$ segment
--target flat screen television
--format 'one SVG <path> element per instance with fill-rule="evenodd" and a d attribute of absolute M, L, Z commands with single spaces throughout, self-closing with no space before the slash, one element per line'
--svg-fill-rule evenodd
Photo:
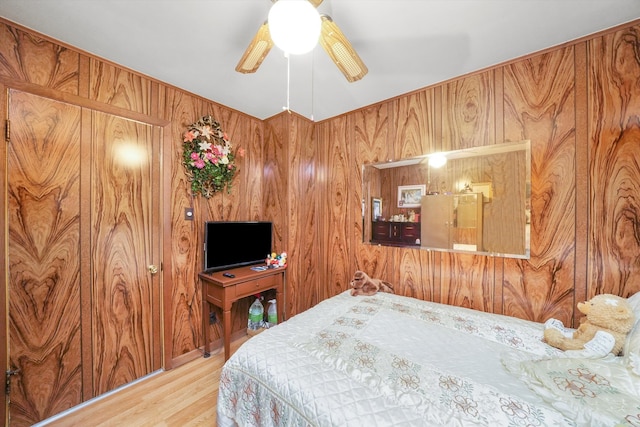
<path fill-rule="evenodd" d="M 264 221 L 205 221 L 204 238 L 204 272 L 214 272 L 252 264 L 264 263 L 267 257 L 272 251 L 272 223 Z"/>

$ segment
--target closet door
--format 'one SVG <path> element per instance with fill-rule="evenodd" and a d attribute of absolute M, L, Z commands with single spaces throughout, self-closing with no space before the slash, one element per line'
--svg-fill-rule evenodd
<path fill-rule="evenodd" d="M 81 108 L 76 106 L 16 91 L 9 91 L 9 115 L 11 126 L 11 136 L 7 151 L 8 183 L 8 294 L 9 369 L 17 373 L 11 379 L 9 414 L 11 426 L 27 426 L 82 402 L 82 388 L 81 271 L 81 263 L 84 259 L 81 253 L 80 180 L 81 149 L 80 142 Z"/>
<path fill-rule="evenodd" d="M 159 209 L 158 198 L 160 145 L 154 146 L 154 126 L 100 112 L 92 112 L 91 197 L 91 265 L 92 311 L 91 315 L 93 348 L 93 394 L 98 395 L 146 375 L 160 368 L 160 359 L 159 238 Z"/>
<path fill-rule="evenodd" d="M 9 119 L 11 123 L 11 139 L 8 149 L 8 172 L 9 358 L 10 368 L 18 373 L 11 378 L 9 414 L 12 426 L 30 425 L 89 399 L 160 369 L 160 274 L 153 273 L 160 269 L 159 184 L 161 130 L 151 125 L 11 89 L 9 95 Z"/>

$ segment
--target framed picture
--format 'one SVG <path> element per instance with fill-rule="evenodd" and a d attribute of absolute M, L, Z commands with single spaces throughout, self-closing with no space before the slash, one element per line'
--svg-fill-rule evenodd
<path fill-rule="evenodd" d="M 471 188 L 474 193 L 483 193 L 483 202 L 490 202 L 493 196 L 492 191 L 492 182 L 480 182 L 478 183 L 471 183 Z"/>
<path fill-rule="evenodd" d="M 414 185 L 398 186 L 398 198 L 397 207 L 402 208 L 412 208 L 421 206 L 421 199 L 426 193 L 426 185 Z"/>
<path fill-rule="evenodd" d="M 374 198 L 376 197 L 372 198 L 372 221 L 377 221 L 378 219 L 382 217 L 382 199 L 380 198 Z"/>

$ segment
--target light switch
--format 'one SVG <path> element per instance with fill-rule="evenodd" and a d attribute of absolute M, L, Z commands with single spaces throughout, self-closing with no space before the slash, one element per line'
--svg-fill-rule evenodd
<path fill-rule="evenodd" d="M 185 208 L 184 215 L 184 219 L 187 220 L 191 220 L 191 222 L 194 218 L 194 212 L 193 208 Z"/>

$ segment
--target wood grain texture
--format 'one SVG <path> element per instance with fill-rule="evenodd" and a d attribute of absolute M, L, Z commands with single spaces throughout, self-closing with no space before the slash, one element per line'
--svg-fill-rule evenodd
<path fill-rule="evenodd" d="M 512 141 L 527 139 L 531 141 L 531 202 L 532 206 L 531 223 L 531 257 L 529 261 L 505 260 L 504 305 L 505 314 L 537 320 L 545 320 L 551 316 L 571 324 L 574 309 L 573 292 L 574 285 L 573 270 L 575 259 L 575 143 L 575 122 L 573 48 L 567 47 L 504 66 L 504 125 L 505 139 Z"/>
<path fill-rule="evenodd" d="M 9 357 L 9 335 L 7 326 L 9 317 L 8 307 L 9 285 L 7 282 L 9 251 L 8 244 L 0 244 L 0 259 L 6 260 L 0 264 L 0 288 L 3 290 L 0 293 L 0 316 L 4 321 L 5 327 L 0 328 L 0 365 L 6 368 L 10 368 Z M 3 209 L 0 209 L 0 224 L 8 224 L 9 211 L 8 206 L 8 172 L 8 143 L 0 144 L 0 157 L 6 161 L 0 163 L 0 192 L 5 195 L 4 200 Z M 8 101 L 9 93 L 8 89 L 4 84 L 0 83 L 0 117 L 9 117 Z M 0 420 L 4 420 L 6 425 L 8 422 L 9 409 L 6 403 L 0 406 Z M 0 237 L 6 242 L 7 236 L 7 227 L 3 227 L 4 231 L 0 231 Z M 0 132 L 6 132 L 7 120 L 3 125 L 0 121 Z"/>
<path fill-rule="evenodd" d="M 8 25 L 0 21 L 0 75 L 15 80 L 32 83 L 64 92 L 77 95 L 79 83 L 79 53 L 73 51 L 62 46 L 55 44 L 40 37 Z"/>
<path fill-rule="evenodd" d="M 627 296 L 640 291 L 640 89 L 638 82 L 640 71 L 640 25 L 608 34 L 588 42 L 589 121 L 592 125 L 589 136 L 591 143 L 589 173 L 591 188 L 591 231 L 589 240 L 590 278 L 587 294 L 587 299 L 598 293 L 610 293 Z"/>
<path fill-rule="evenodd" d="M 206 103 L 202 115 L 209 114 L 221 123 L 222 128 L 232 143 L 232 150 L 245 149 L 245 157 L 236 156 L 238 171 L 232 183 L 232 193 L 222 192 L 218 193 L 209 199 L 199 198 L 198 203 L 205 212 L 205 217 L 210 220 L 240 221 L 245 220 L 263 220 L 261 200 L 263 196 L 262 165 L 264 147 L 262 145 L 262 126 L 256 119 L 250 120 L 244 115 L 214 103 Z M 233 305 L 231 315 L 231 331 L 237 331 L 245 329 L 247 325 L 247 313 L 253 301 L 250 297 L 239 301 Z M 217 332 L 221 332 L 222 323 L 218 322 L 211 328 Z M 217 319 L 222 319 L 221 312 L 217 312 Z M 205 231 L 201 230 L 201 237 Z"/>
<path fill-rule="evenodd" d="M 151 106 L 151 81 L 138 75 L 102 61 L 90 58 L 90 74 L 89 81 L 91 85 L 89 89 L 89 98 L 103 103 L 120 107 L 130 111 L 134 111 L 145 114 L 150 114 Z"/>
<path fill-rule="evenodd" d="M 439 117 L 435 112 L 436 93 L 434 88 L 427 88 L 397 99 L 392 102 L 395 134 L 393 136 L 394 160 L 413 157 L 437 151 L 440 141 L 437 133 L 438 127 L 437 121 Z"/>
<path fill-rule="evenodd" d="M 421 299 L 430 299 L 433 294 L 433 285 L 432 266 L 428 263 L 422 264 L 428 256 L 428 252 L 418 249 L 389 248 L 390 255 L 390 259 L 394 260 L 393 267 L 394 272 L 392 282 L 394 286 L 394 293 Z"/>
<path fill-rule="evenodd" d="M 106 103 L 138 113 L 155 114 L 169 124 L 171 161 L 165 168 L 171 186 L 163 196 L 169 212 L 165 268 L 171 271 L 165 293 L 166 358 L 180 361 L 197 356 L 202 336 L 200 287 L 196 279 L 202 264 L 202 220 L 250 217 L 275 220 L 277 245 L 296 252 L 290 263 L 296 270 L 286 282 L 296 301 L 286 308 L 293 313 L 346 289 L 356 266 L 393 282 L 401 293 L 536 320 L 554 317 L 570 323 L 575 313 L 575 297 L 608 291 L 626 296 L 638 290 L 638 142 L 638 35 L 640 21 L 585 41 L 550 50 L 314 124 L 278 116 L 264 122 L 155 81 L 148 88 L 146 78 L 92 58 L 0 21 L 0 77 L 3 83 L 43 88 L 48 95 L 65 96 L 81 105 Z M 447 150 L 530 138 L 533 144 L 534 192 L 531 260 L 510 260 L 364 245 L 359 234 L 362 201 L 360 167 L 363 163 L 412 154 L 428 148 Z M 191 200 L 180 160 L 182 134 L 186 126 L 203 114 L 211 113 L 220 120 L 236 145 L 250 141 L 249 158 L 244 158 L 233 195 L 212 201 Z M 65 347 L 47 347 L 48 352 L 76 349 L 77 335 L 67 335 Z M 184 207 L 196 207 L 195 222 L 183 221 Z M 238 308 L 232 327 L 241 327 L 246 318 L 243 308 Z M 53 366 L 68 377 L 75 364 Z M 576 251 L 577 232 L 589 237 Z M 59 391 L 80 394 L 71 382 Z M 57 129 L 66 129 L 72 124 L 66 120 L 55 124 Z M 212 340 L 220 336 L 218 323 L 212 327 Z M 77 100 L 92 93 L 96 101 Z M 314 146 L 304 146 L 311 132 Z M 588 273 L 576 274 L 577 265 Z M 61 218 L 73 210 L 62 209 Z M 72 173 L 72 167 L 56 173 Z M 92 81 L 100 75 L 106 82 Z M 395 194 L 384 197 L 395 202 Z M 79 322 L 64 323 L 66 328 Z"/>
<path fill-rule="evenodd" d="M 287 283 L 310 284 L 311 289 L 301 293 L 302 286 L 298 287 L 288 286 L 286 290 L 286 312 L 288 317 L 293 313 L 298 313 L 318 303 L 317 287 L 312 286 L 319 281 L 316 267 L 320 260 L 320 253 L 317 243 L 319 236 L 319 229 L 318 200 L 320 193 L 315 166 L 315 159 L 318 154 L 318 149 L 315 143 L 313 123 L 304 117 L 293 115 L 286 115 L 289 127 L 288 138 L 289 142 L 288 157 L 289 178 L 287 183 L 288 207 L 286 215 L 287 230 L 285 244 L 276 252 L 286 251 L 288 256 Z"/>
<path fill-rule="evenodd" d="M 171 189 L 168 198 L 171 208 L 171 217 L 164 220 L 171 221 L 171 260 L 165 260 L 171 271 L 171 283 L 165 291 L 165 304 L 164 311 L 165 321 L 171 332 L 171 340 L 164 345 L 170 345 L 170 358 L 174 359 L 192 351 L 202 345 L 202 302 L 201 287 L 197 279 L 197 275 L 202 265 L 203 229 L 201 224 L 205 221 L 204 213 L 197 201 L 191 198 L 190 183 L 186 176 L 181 162 L 176 161 L 171 164 Z M 171 129 L 171 146 L 164 148 L 172 151 L 172 159 L 181 159 L 183 138 L 186 127 L 201 117 L 204 106 L 200 100 L 174 89 L 166 89 L 162 110 L 164 117 L 172 118 Z M 194 207 L 194 221 L 184 221 L 184 208 Z M 216 330 L 211 330 L 212 340 L 221 337 Z"/>
<path fill-rule="evenodd" d="M 443 150 L 447 151 L 491 144 L 495 143 L 494 83 L 493 71 L 490 70 L 459 79 L 444 85 L 442 93 L 442 138 Z"/>
<path fill-rule="evenodd" d="M 261 201 L 263 197 L 262 176 L 263 142 L 262 124 L 259 120 L 250 118 L 232 110 L 211 103 L 208 111 L 220 122 L 223 129 L 227 134 L 232 144 L 232 149 L 236 151 L 240 149 L 244 150 L 244 156 L 236 156 L 237 173 L 232 183 L 232 190 L 230 194 L 225 192 L 221 193 L 222 209 L 220 219 L 231 220 L 264 220 Z M 217 200 L 207 206 L 220 203 Z"/>
<path fill-rule="evenodd" d="M 441 293 L 440 298 L 442 303 L 452 305 L 470 308 L 487 312 L 492 312 L 495 281 L 493 275 L 495 258 L 491 257 L 466 254 L 441 253 L 440 266 L 441 270 L 440 277 Z"/>
<path fill-rule="evenodd" d="M 9 277 L 9 330 L 10 368 L 21 371 L 12 381 L 10 413 L 12 426 L 26 426 L 80 403 L 82 398 L 80 307 L 80 179 L 79 175 L 80 153 L 80 108 L 17 91 L 10 91 L 9 116 L 12 123 L 11 141 L 8 145 L 8 202 L 9 242 L 8 251 Z"/>
<path fill-rule="evenodd" d="M 355 260 L 352 256 L 353 252 L 352 215 L 353 204 L 360 206 L 361 201 L 353 197 L 352 187 L 361 184 L 351 181 L 351 164 L 350 135 L 348 131 L 348 125 L 346 116 L 342 116 L 327 123 L 325 133 L 326 138 L 320 143 L 323 151 L 320 157 L 325 166 L 326 178 L 324 185 L 321 204 L 321 208 L 323 219 L 322 242 L 325 271 L 321 278 L 320 287 L 320 300 L 333 296 L 347 289 L 351 280 L 355 266 Z"/>
<path fill-rule="evenodd" d="M 153 310 L 160 310 L 155 302 L 151 276 L 147 270 L 153 251 L 151 238 L 153 182 L 151 154 L 154 149 L 151 126 L 146 125 L 96 111 L 93 115 L 92 198 L 93 216 L 91 220 L 93 231 L 92 239 L 93 293 L 92 310 L 94 391 L 97 396 L 150 373 L 161 367 L 155 365 L 153 358 L 154 347 L 159 345 L 158 325 L 153 324 Z M 122 148 L 129 150 L 135 149 L 136 158 L 127 157 Z"/>
<path fill-rule="evenodd" d="M 389 143 L 390 115 L 388 103 L 382 103 L 375 106 L 352 113 L 351 124 L 353 128 L 353 151 L 350 181 L 354 182 L 353 189 L 355 199 L 369 205 L 370 210 L 371 197 L 379 197 L 383 199 L 383 216 L 391 201 L 387 195 L 382 198 L 380 182 L 373 179 L 365 180 L 371 187 L 366 189 L 356 183 L 363 183 L 362 172 L 362 165 L 382 162 L 391 158 L 393 154 L 392 147 Z M 372 277 L 389 277 L 387 257 L 389 252 L 386 248 L 376 245 L 362 244 L 363 227 L 370 227 L 371 221 L 366 217 L 363 224 L 361 206 L 354 205 L 354 231 L 352 237 L 356 254 L 356 264 L 355 269 L 365 271 Z M 371 173 L 378 172 L 378 169 L 370 168 Z M 367 235 L 371 235 L 370 229 Z"/>
<path fill-rule="evenodd" d="M 265 122 L 263 148 L 263 166 L 262 177 L 263 183 L 262 198 L 263 216 L 273 222 L 273 232 L 272 247 L 274 251 L 293 250 L 289 248 L 284 249 L 288 243 L 287 239 L 288 233 L 286 229 L 289 210 L 289 203 L 287 189 L 290 171 L 288 166 L 290 143 L 289 145 L 290 119 L 289 114 L 285 113 L 272 117 Z M 290 301 L 296 300 L 296 288 L 290 286 L 291 281 L 285 275 L 285 297 L 286 301 L 284 309 L 285 314 L 294 311 Z M 249 300 L 244 311 L 244 320 L 246 326 L 246 314 L 251 303 Z M 293 264 L 292 260 L 288 258 L 288 264 Z"/>

